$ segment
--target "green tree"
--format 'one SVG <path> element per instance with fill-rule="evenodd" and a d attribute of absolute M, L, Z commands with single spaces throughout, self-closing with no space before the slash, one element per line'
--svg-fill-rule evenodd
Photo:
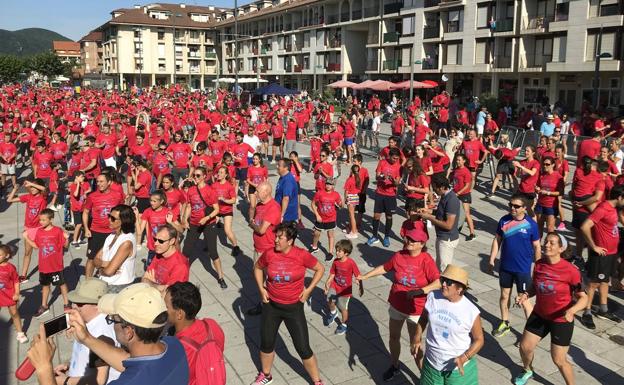
<path fill-rule="evenodd" d="M 61 62 L 60 58 L 51 52 L 47 52 L 39 54 L 33 56 L 28 59 L 29 65 L 30 70 L 35 71 L 49 78 L 63 74 L 65 70 L 65 65 Z"/>
<path fill-rule="evenodd" d="M 18 80 L 21 72 L 26 72 L 27 68 L 24 60 L 16 56 L 12 55 L 0 55 L 0 83 L 14 82 Z"/>

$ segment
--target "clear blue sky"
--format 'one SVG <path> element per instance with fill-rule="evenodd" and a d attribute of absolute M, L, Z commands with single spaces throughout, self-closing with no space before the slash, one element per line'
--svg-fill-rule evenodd
<path fill-rule="evenodd" d="M 123 0 L 5 0 L 0 0 L 0 28 L 12 31 L 26 28 L 35 27 L 48 29 L 74 40 L 78 40 L 92 30 L 110 19 L 110 12 L 117 8 L 131 8 L 134 4 L 167 3 L 182 3 L 205 6 L 210 5 L 225 7 L 234 7 L 234 0 L 186 1 L 151 1 Z M 239 0 L 239 5 L 251 2 L 250 0 Z"/>

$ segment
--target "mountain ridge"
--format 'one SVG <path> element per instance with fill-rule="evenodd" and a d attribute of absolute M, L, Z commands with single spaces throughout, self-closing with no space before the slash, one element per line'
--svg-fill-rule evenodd
<path fill-rule="evenodd" d="M 21 30 L 11 31 L 0 28 L 0 54 L 14 55 L 19 56 L 28 56 L 48 51 L 52 49 L 52 41 L 58 40 L 67 41 L 72 40 L 56 32 L 42 28 L 26 28 Z"/>

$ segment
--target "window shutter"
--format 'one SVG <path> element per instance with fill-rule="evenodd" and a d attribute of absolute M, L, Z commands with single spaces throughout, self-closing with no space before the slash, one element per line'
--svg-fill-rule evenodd
<path fill-rule="evenodd" d="M 480 41 L 476 43 L 475 54 L 475 63 L 480 64 L 486 63 L 485 62 L 486 42 L 484 41 Z"/>
<path fill-rule="evenodd" d="M 594 61 L 595 59 L 595 47 L 597 35 L 595 34 L 588 34 L 587 36 L 586 49 L 585 60 L 588 61 Z"/>
<path fill-rule="evenodd" d="M 453 65 L 457 64 L 457 44 L 450 44 L 448 45 L 447 46 L 447 64 L 449 65 Z"/>
<path fill-rule="evenodd" d="M 599 53 L 608 53 L 612 55 L 613 56 L 614 55 L 615 39 L 615 32 L 610 32 L 608 33 L 603 33 L 602 35 L 601 48 Z"/>
<path fill-rule="evenodd" d="M 486 6 L 481 6 L 477 8 L 477 28 L 483 27 L 487 27 L 488 19 L 488 7 Z"/>
<path fill-rule="evenodd" d="M 408 18 L 403 18 L 402 25 L 402 35 L 406 35 L 413 34 L 414 32 L 413 23 L 414 25 L 414 17 L 406 17 Z"/>
<path fill-rule="evenodd" d="M 158 54 L 161 58 L 166 56 L 165 53 L 165 44 L 158 44 Z"/>
<path fill-rule="evenodd" d="M 405 66 L 411 66 L 410 59 L 410 51 L 411 47 L 407 47 L 409 48 L 403 48 L 402 51 L 402 65 Z"/>

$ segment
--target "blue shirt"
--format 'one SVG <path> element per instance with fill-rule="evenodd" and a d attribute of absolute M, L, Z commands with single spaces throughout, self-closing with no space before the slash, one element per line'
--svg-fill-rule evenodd
<path fill-rule="evenodd" d="M 289 172 L 289 173 L 279 178 L 276 188 L 275 200 L 281 205 L 283 197 L 289 197 L 288 205 L 283 217 L 283 221 L 298 221 L 298 197 L 299 189 L 293 175 Z"/>
<path fill-rule="evenodd" d="M 476 122 L 477 125 L 484 125 L 485 123 L 485 119 L 487 115 L 484 111 L 479 111 L 477 115 Z"/>
<path fill-rule="evenodd" d="M 555 130 L 555 124 L 553 123 L 543 122 L 540 127 L 540 130 L 541 134 L 549 137 L 553 135 Z"/>
<path fill-rule="evenodd" d="M 502 217 L 499 221 L 496 234 L 502 238 L 501 247 L 500 268 L 508 272 L 523 273 L 530 273 L 535 254 L 533 244 L 534 241 L 539 241 L 540 239 L 537 223 L 532 218 L 527 215 L 520 221 L 514 219 L 512 215 L 509 214 Z"/>
<path fill-rule="evenodd" d="M 135 357 L 124 360 L 122 363 L 125 369 L 118 379 L 109 383 L 109 385 L 153 385 L 188 384 L 189 378 L 189 369 L 187 361 L 186 354 L 182 345 L 176 337 L 162 337 L 161 342 L 165 344 L 165 350 L 161 355 L 151 356 Z"/>

